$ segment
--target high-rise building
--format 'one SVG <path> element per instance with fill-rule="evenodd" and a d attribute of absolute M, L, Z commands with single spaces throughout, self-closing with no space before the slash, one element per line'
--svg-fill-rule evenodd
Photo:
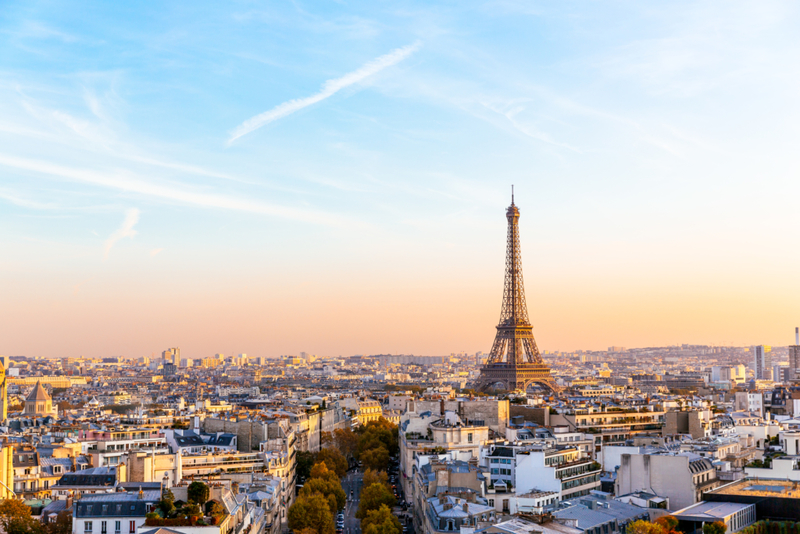
<path fill-rule="evenodd" d="M 758 380 L 768 380 L 772 379 L 771 350 L 770 346 L 761 345 L 753 347 L 754 365 L 755 378 Z"/>
<path fill-rule="evenodd" d="M 533 384 L 555 391 L 560 389 L 555 383 L 548 366 L 544 364 L 532 332 L 532 327 L 528 318 L 523 280 L 518 220 L 521 214 L 515 204 L 512 189 L 512 202 L 506 213 L 508 224 L 505 279 L 500 321 L 496 328 L 497 332 L 490 354 L 485 365 L 481 367 L 480 375 L 475 384 L 475 388 L 481 390 L 491 389 L 500 385 L 507 390 L 525 389 Z"/>
<path fill-rule="evenodd" d="M 798 379 L 798 369 L 800 369 L 800 328 L 796 327 L 795 330 L 795 344 L 790 346 L 789 347 L 789 361 L 790 375 L 793 375 L 792 379 Z"/>
<path fill-rule="evenodd" d="M 162 352 L 162 357 L 165 362 L 173 363 L 177 365 L 180 361 L 180 348 L 170 348 Z"/>
<path fill-rule="evenodd" d="M 2 407 L 0 407 L 0 422 L 5 422 L 7 419 L 8 398 L 7 395 L 7 379 L 4 366 L 0 364 L 0 402 L 2 403 Z"/>

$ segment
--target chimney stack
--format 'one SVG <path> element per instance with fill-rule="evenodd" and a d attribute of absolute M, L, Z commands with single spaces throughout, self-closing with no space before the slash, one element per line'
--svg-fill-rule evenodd
<path fill-rule="evenodd" d="M 795 330 L 795 345 L 800 345 L 800 327 L 796 327 Z"/>

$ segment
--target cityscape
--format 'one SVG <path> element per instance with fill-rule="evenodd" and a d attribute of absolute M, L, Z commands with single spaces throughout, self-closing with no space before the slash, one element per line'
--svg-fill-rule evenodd
<path fill-rule="evenodd" d="M 800 534 L 800 326 L 800 289 L 796 282 L 800 221 L 791 199 L 800 194 L 794 153 L 799 9 L 793 3 L 636 5 L 493 2 L 387 4 L 272 2 L 59 5 L 9 1 L 0 16 L 0 165 L 0 532 L 11 534 Z"/>

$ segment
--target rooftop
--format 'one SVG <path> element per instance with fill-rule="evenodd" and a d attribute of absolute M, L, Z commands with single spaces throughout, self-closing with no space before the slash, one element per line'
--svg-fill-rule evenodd
<path fill-rule="evenodd" d="M 686 516 L 690 516 L 696 520 L 706 520 L 711 521 L 727 517 L 753 506 L 753 504 L 722 502 L 701 502 L 673 513 L 679 519 Z"/>
<path fill-rule="evenodd" d="M 745 478 L 709 491 L 709 493 L 728 495 L 757 496 L 800 499 L 800 488 L 797 482 L 783 480 L 761 479 Z"/>

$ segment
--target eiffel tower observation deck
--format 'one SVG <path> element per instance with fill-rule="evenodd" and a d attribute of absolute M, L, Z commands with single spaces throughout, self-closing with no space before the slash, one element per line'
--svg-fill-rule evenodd
<path fill-rule="evenodd" d="M 518 224 L 520 213 L 514 202 L 514 196 L 512 191 L 512 202 L 506 213 L 508 225 L 505 280 L 500 320 L 492 348 L 486 363 L 480 370 L 480 376 L 474 384 L 475 389 L 482 391 L 494 389 L 515 390 L 525 390 L 533 384 L 556 392 L 560 389 L 556 384 L 547 365 L 543 362 L 533 335 L 532 326 L 529 321 L 524 289 Z"/>

